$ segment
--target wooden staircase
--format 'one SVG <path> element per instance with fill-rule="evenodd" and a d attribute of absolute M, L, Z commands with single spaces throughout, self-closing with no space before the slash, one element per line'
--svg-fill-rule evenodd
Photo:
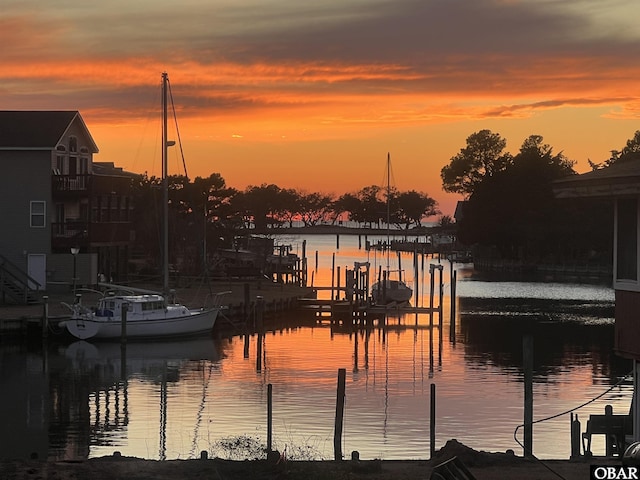
<path fill-rule="evenodd" d="M 33 304 L 38 303 L 38 298 L 35 291 L 30 285 L 40 286 L 40 284 L 17 266 L 0 254 L 0 304 L 5 304 L 9 303 L 16 304 Z"/>

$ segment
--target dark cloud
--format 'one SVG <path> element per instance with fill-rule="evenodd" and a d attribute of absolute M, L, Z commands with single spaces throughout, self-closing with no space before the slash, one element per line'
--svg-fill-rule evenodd
<path fill-rule="evenodd" d="M 137 104 L 151 88 L 142 81 L 118 82 L 119 65 L 123 71 L 135 65 L 141 72 L 164 64 L 174 71 L 186 65 L 185 70 L 206 66 L 210 73 L 223 64 L 239 67 L 237 76 L 204 74 L 181 85 L 181 102 L 187 112 L 210 107 L 220 110 L 305 106 L 337 94 L 370 98 L 385 94 L 409 94 L 436 95 L 463 94 L 495 97 L 548 98 L 551 91 L 564 98 L 574 90 L 579 104 L 587 104 L 606 83 L 636 81 L 631 60 L 640 55 L 640 41 L 629 20 L 613 14 L 627 5 L 621 0 L 351 0 L 307 2 L 291 1 L 259 1 L 247 6 L 241 2 L 148 2 L 116 1 L 98 6 L 69 0 L 56 8 L 34 10 L 35 0 L 27 12 L 19 11 L 24 2 L 12 2 L 3 23 L 11 27 L 9 47 L 0 51 L 0 59 L 25 62 L 32 58 L 91 64 L 108 71 L 112 79 L 86 81 L 82 69 L 65 77 L 42 70 L 30 75 L 35 81 L 30 97 L 48 105 L 78 86 L 72 97 L 78 108 L 102 109 Z M 569 100 L 492 107 L 487 115 L 521 115 L 523 111 L 566 104 Z M 18 84 L 22 78 L 5 69 L 2 81 Z"/>
<path fill-rule="evenodd" d="M 213 34 L 209 51 L 227 56 L 230 60 L 252 62 L 259 60 L 365 63 L 378 62 L 423 65 L 454 58 L 467 62 L 493 55 L 511 57 L 513 61 L 534 56 L 547 55 L 587 54 L 593 52 L 620 54 L 621 50 L 638 49 L 637 38 L 632 41 L 613 34 L 605 38 L 592 19 L 584 15 L 559 8 L 559 2 L 544 1 L 530 2 L 504 2 L 488 0 L 395 0 L 386 2 L 374 2 L 352 6 L 347 2 L 326 13 L 322 18 L 335 20 L 311 22 L 306 17 L 297 19 L 293 14 L 288 22 L 276 23 L 277 29 L 243 30 L 238 37 L 225 37 L 229 49 L 222 52 L 215 50 L 218 38 Z M 216 22 L 213 18 L 211 30 L 215 31 Z M 248 22 L 253 17 L 247 13 Z"/>

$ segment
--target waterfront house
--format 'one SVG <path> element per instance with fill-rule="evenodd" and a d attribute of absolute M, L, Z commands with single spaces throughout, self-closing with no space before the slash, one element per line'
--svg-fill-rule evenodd
<path fill-rule="evenodd" d="M 100 274 L 113 279 L 126 275 L 127 260 L 132 239 L 131 207 L 131 175 L 109 163 L 94 162 L 93 157 L 99 151 L 79 111 L 0 111 L 0 161 L 4 168 L 0 180 L 0 221 L 3 226 L 3 233 L 0 237 L 0 303 L 11 301 L 29 301 L 34 291 L 60 288 L 68 290 L 81 285 L 95 285 Z"/>
<path fill-rule="evenodd" d="M 614 230 L 613 285 L 615 291 L 615 330 L 614 347 L 617 354 L 634 362 L 634 399 L 637 395 L 640 384 L 640 305 L 640 218 L 640 160 L 617 161 L 606 167 L 583 174 L 571 176 L 555 182 L 554 191 L 558 198 L 594 197 L 592 198 L 614 199 Z M 640 402 L 634 402 L 632 413 L 633 419 L 633 433 L 635 442 L 640 440 Z"/>

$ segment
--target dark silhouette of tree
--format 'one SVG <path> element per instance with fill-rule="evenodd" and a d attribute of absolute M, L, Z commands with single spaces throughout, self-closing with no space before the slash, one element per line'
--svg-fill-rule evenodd
<path fill-rule="evenodd" d="M 330 221 L 333 210 L 333 197 L 330 195 L 325 195 L 318 193 L 307 193 L 301 194 L 300 201 L 300 208 L 299 212 L 304 225 L 307 226 L 312 226 L 318 224 L 319 222 Z"/>
<path fill-rule="evenodd" d="M 300 193 L 294 189 L 281 189 L 278 195 L 278 202 L 285 206 L 284 210 L 280 212 L 283 222 L 288 223 L 289 227 L 293 227 L 293 221 L 299 216 L 302 209 L 302 198 Z"/>
<path fill-rule="evenodd" d="M 466 140 L 467 146 L 461 149 L 459 153 L 450 159 L 450 163 L 441 169 L 441 177 L 444 191 L 452 193 L 459 193 L 468 198 L 475 190 L 478 185 L 486 179 L 506 169 L 512 160 L 511 155 L 504 152 L 506 141 L 500 135 L 485 129 L 470 135 Z"/>
<path fill-rule="evenodd" d="M 274 184 L 263 184 L 259 186 L 249 186 L 244 191 L 240 192 L 234 197 L 233 201 L 235 209 L 242 215 L 246 228 L 253 224 L 256 230 L 263 231 L 268 228 L 273 228 L 278 227 L 291 220 L 299 208 L 299 195 L 293 190 L 284 190 Z"/>
<path fill-rule="evenodd" d="M 362 188 L 352 196 L 358 201 L 353 203 L 349 211 L 349 220 L 371 226 L 380 222 L 381 219 L 386 219 L 386 202 L 381 187 L 374 185 Z"/>
<path fill-rule="evenodd" d="M 442 215 L 439 219 L 437 224 L 441 227 L 448 227 L 452 226 L 456 223 L 455 222 L 453 217 L 449 215 Z"/>
<path fill-rule="evenodd" d="M 353 212 L 360 210 L 360 199 L 353 193 L 345 193 L 331 203 L 332 216 L 332 225 L 344 214 L 347 214 L 349 219 L 353 221 Z"/>
<path fill-rule="evenodd" d="M 241 191 L 228 187 L 218 172 L 206 177 L 196 177 L 192 182 L 184 175 L 168 176 L 169 245 L 170 261 L 184 274 L 199 273 L 213 251 L 219 247 L 229 247 L 240 230 L 254 228 L 257 233 L 284 225 L 293 226 L 293 221 L 300 219 L 306 227 L 335 221 L 341 215 L 347 214 L 350 220 L 370 226 L 387 222 L 387 190 L 375 185 L 367 186 L 354 193 L 346 194 L 336 199 L 331 195 L 314 192 L 300 192 L 294 189 L 283 189 L 274 184 L 252 185 Z M 140 174 L 133 182 L 134 214 L 133 219 L 136 231 L 136 244 L 139 251 L 144 252 L 150 265 L 158 274 L 161 257 L 163 198 L 161 179 Z M 391 188 L 388 199 L 390 223 L 408 228 L 413 225 L 420 226 L 423 218 L 438 214 L 437 203 L 425 193 L 415 191 L 403 192 Z"/>
<path fill-rule="evenodd" d="M 589 164 L 593 170 L 595 170 L 612 165 L 614 163 L 640 159 L 640 130 L 637 130 L 632 138 L 627 141 L 625 146 L 620 150 L 612 150 L 610 158 L 601 163 L 595 163 L 589 160 Z"/>
<path fill-rule="evenodd" d="M 420 227 L 423 218 L 434 216 L 440 213 L 437 207 L 437 203 L 434 199 L 423 193 L 412 190 L 411 191 L 403 192 L 397 194 L 395 204 L 396 210 L 394 216 L 399 226 L 403 225 L 406 230 L 413 225 Z"/>
<path fill-rule="evenodd" d="M 468 244 L 495 245 L 503 258 L 526 258 L 534 261 L 557 252 L 559 233 L 572 219 L 562 207 L 562 201 L 554 198 L 552 187 L 553 180 L 574 174 L 573 163 L 561 153 L 553 154 L 552 147 L 543 143 L 542 136 L 532 135 L 525 140 L 519 152 L 505 169 L 495 173 L 476 185 L 468 201 L 465 211 L 465 215 L 459 226 L 458 238 Z"/>
<path fill-rule="evenodd" d="M 162 229 L 160 221 L 162 214 L 162 202 L 163 196 L 161 188 L 161 179 L 157 177 L 150 177 L 145 173 L 136 177 L 133 182 L 132 195 L 132 220 L 135 230 L 135 249 L 132 255 L 140 257 L 149 265 L 158 268 L 160 264 Z"/>

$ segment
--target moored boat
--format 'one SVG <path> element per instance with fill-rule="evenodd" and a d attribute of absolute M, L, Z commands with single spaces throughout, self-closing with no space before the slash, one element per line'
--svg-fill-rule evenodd
<path fill-rule="evenodd" d="M 384 305 L 392 303 L 408 303 L 413 294 L 413 290 L 402 280 L 402 270 L 397 271 L 398 279 L 391 279 L 392 272 L 389 268 L 390 262 L 389 256 L 391 243 L 390 238 L 390 208 L 391 186 L 390 182 L 391 170 L 391 164 L 390 155 L 388 152 L 387 159 L 387 184 L 386 188 L 387 194 L 386 202 L 387 210 L 387 232 L 386 253 L 387 265 L 383 277 L 378 279 L 372 286 L 371 293 L 371 298 L 375 304 Z"/>
<path fill-rule="evenodd" d="M 78 303 L 70 306 L 72 313 L 71 318 L 60 323 L 77 339 L 119 339 L 123 334 L 127 337 L 138 338 L 166 337 L 192 335 L 212 330 L 220 309 L 219 305 L 208 309 L 190 309 L 180 304 L 167 304 L 164 296 L 157 294 L 136 294 L 107 296 L 101 299 L 94 309 Z M 126 324 L 122 320 L 123 309 L 126 317 Z"/>
<path fill-rule="evenodd" d="M 216 295 L 215 305 L 206 309 L 193 310 L 181 304 L 172 304 L 167 301 L 169 288 L 168 221 L 168 211 L 167 148 L 174 143 L 167 140 L 167 105 L 169 82 L 167 73 L 162 73 L 162 157 L 163 169 L 162 182 L 164 198 L 163 205 L 163 254 L 162 258 L 164 290 L 165 294 L 137 290 L 126 294 L 110 295 L 103 297 L 95 308 L 90 309 L 78 302 L 68 306 L 72 312 L 71 318 L 61 323 L 69 333 L 79 339 L 115 339 L 123 337 L 143 337 L 147 338 L 191 335 L 212 330 L 220 310 L 220 294 Z"/>
<path fill-rule="evenodd" d="M 406 303 L 411 299 L 413 292 L 411 288 L 402 280 L 392 279 L 387 278 L 374 283 L 371 290 L 372 299 L 375 304 Z"/>

